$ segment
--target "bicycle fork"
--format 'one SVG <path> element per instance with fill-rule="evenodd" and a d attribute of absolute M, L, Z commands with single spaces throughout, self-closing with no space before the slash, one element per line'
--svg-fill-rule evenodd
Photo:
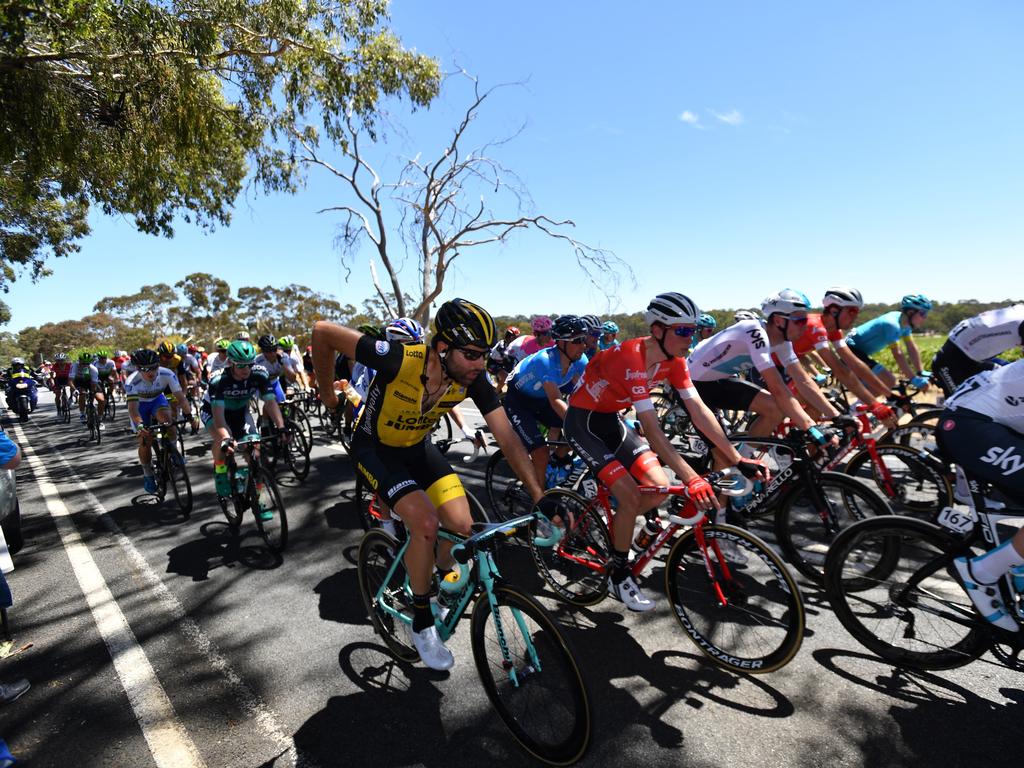
<path fill-rule="evenodd" d="M 720 606 L 725 607 L 729 605 L 729 601 L 722 588 L 722 582 L 716 575 L 708 550 L 708 544 L 703 524 L 698 524 L 693 530 L 703 559 L 706 571 L 711 582 Z M 717 540 L 713 539 L 710 546 L 714 549 L 717 562 L 723 578 L 728 581 L 732 579 L 732 575 L 728 565 L 720 550 Z"/>
<path fill-rule="evenodd" d="M 515 607 L 510 608 L 519 632 L 525 643 L 530 660 L 529 664 L 521 669 L 517 669 L 512 659 L 499 609 L 498 601 L 493 589 L 496 576 L 501 578 L 489 552 L 482 552 L 477 558 L 479 573 L 478 577 L 487 595 L 502 657 L 502 666 L 514 686 L 518 688 L 523 680 L 531 675 L 541 671 L 542 666 L 532 638 L 521 612 Z"/>

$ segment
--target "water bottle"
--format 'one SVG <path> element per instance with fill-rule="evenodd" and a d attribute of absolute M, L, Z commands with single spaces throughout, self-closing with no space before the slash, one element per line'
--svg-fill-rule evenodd
<path fill-rule="evenodd" d="M 358 408 L 361 403 L 361 397 L 349 380 L 340 380 L 340 382 L 344 382 L 342 385 L 342 391 L 346 397 L 352 404 L 354 408 Z"/>
<path fill-rule="evenodd" d="M 646 516 L 646 521 L 644 525 L 637 533 L 632 543 L 631 548 L 633 552 L 639 554 L 645 551 L 649 547 L 651 543 L 662 530 L 661 524 L 657 515 L 649 512 Z"/>

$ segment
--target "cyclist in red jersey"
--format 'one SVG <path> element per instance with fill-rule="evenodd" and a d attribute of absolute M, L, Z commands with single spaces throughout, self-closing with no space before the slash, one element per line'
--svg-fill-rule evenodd
<path fill-rule="evenodd" d="M 665 496 L 640 494 L 636 484 L 665 485 L 669 482 L 662 461 L 686 484 L 699 510 L 692 523 L 718 504 L 711 486 L 684 461 L 662 431 L 649 393 L 652 384 L 665 380 L 676 389 L 694 424 L 730 461 L 751 477 L 759 475 L 760 465 L 739 455 L 722 430 L 713 413 L 703 404 L 692 384 L 685 359 L 700 313 L 693 301 L 680 293 L 663 293 L 652 299 L 644 316 L 652 334 L 599 352 L 586 368 L 580 385 L 570 397 L 563 432 L 578 454 L 618 500 L 612 524 L 612 557 L 609 570 L 611 592 L 632 611 L 648 611 L 655 604 L 641 592 L 630 574 L 627 556 L 637 517 L 663 503 Z M 649 444 L 623 423 L 618 411 L 633 407 Z"/>

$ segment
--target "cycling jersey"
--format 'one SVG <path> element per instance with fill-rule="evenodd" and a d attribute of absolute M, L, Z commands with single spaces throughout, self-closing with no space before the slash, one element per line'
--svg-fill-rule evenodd
<path fill-rule="evenodd" d="M 467 397 L 472 399 L 483 417 L 500 406 L 495 389 L 483 374 L 479 375 L 468 388 L 454 381 L 427 412 L 423 411 L 425 385 L 423 378 L 427 354 L 437 354 L 422 343 L 401 344 L 379 341 L 365 335 L 360 338 L 356 348 L 356 360 L 377 371 L 368 391 L 354 434 L 354 439 L 396 447 L 412 446 L 426 439 L 434 425 L 457 404 Z"/>
<path fill-rule="evenodd" d="M 177 360 L 178 360 L 176 370 L 179 375 L 189 377 L 194 376 L 197 365 L 195 358 L 190 354 L 186 354 L 184 357 L 176 356 Z"/>
<path fill-rule="evenodd" d="M 116 365 L 112 359 L 109 359 L 104 362 L 99 362 L 95 363 L 99 379 L 105 383 L 116 371 Z"/>
<path fill-rule="evenodd" d="M 51 374 L 57 379 L 62 379 L 67 380 L 70 376 L 70 372 L 73 364 L 69 361 L 63 362 L 56 362 L 51 365 Z"/>
<path fill-rule="evenodd" d="M 723 379 L 740 374 L 752 368 L 760 372 L 772 367 L 773 363 L 769 355 L 769 343 L 766 332 L 758 320 L 753 319 L 738 322 L 716 334 L 699 345 L 688 358 L 689 369 L 694 381 L 711 381 Z"/>
<path fill-rule="evenodd" d="M 812 350 L 821 350 L 826 348 L 831 342 L 838 347 L 846 344 L 842 331 L 837 328 L 835 331 L 827 331 L 820 313 L 807 314 L 808 319 L 804 333 L 796 341 L 792 342 L 793 351 L 798 357 L 802 357 Z"/>
<path fill-rule="evenodd" d="M 599 352 L 587 366 L 580 384 L 569 399 L 569 406 L 597 412 L 612 413 L 634 406 L 638 413 L 654 408 L 650 396 L 650 387 L 657 382 L 667 380 L 677 391 L 682 399 L 689 399 L 696 396 L 686 361 L 682 358 L 671 358 L 657 363 L 652 371 L 648 371 L 645 359 L 645 342 L 651 337 L 642 337 L 625 342 L 618 346 Z"/>
<path fill-rule="evenodd" d="M 542 347 L 538 342 L 535 336 L 521 335 L 512 341 L 507 348 L 507 353 L 516 363 L 528 356 L 535 353 L 541 349 L 554 346 L 554 341 L 550 338 Z"/>
<path fill-rule="evenodd" d="M 1019 433 L 1024 433 L 1024 360 L 1019 360 L 1007 365 L 979 373 L 966 380 L 946 402 L 947 409 L 966 409 L 983 415 Z"/>
<path fill-rule="evenodd" d="M 230 369 L 226 369 L 211 379 L 210 384 L 203 398 L 203 408 L 220 406 L 228 410 L 239 410 L 247 408 L 249 401 L 255 397 L 268 401 L 276 399 L 266 371 L 261 365 L 253 365 L 250 375 L 242 380 L 235 379 Z"/>
<path fill-rule="evenodd" d="M 601 351 L 615 347 L 620 345 L 620 343 L 616 338 L 606 343 L 602 338 L 598 343 L 599 352 Z"/>
<path fill-rule="evenodd" d="M 170 369 L 163 367 L 159 367 L 156 375 L 152 382 L 146 380 L 141 372 L 136 371 L 128 379 L 125 385 L 126 399 L 130 402 L 134 401 L 147 402 L 155 399 L 162 395 L 168 387 L 174 394 L 182 391 L 176 374 Z"/>
<path fill-rule="evenodd" d="M 70 377 L 76 384 L 81 385 L 99 382 L 98 371 L 95 365 L 91 364 L 84 366 L 76 362 L 72 366 L 70 372 Z"/>
<path fill-rule="evenodd" d="M 212 377 L 215 373 L 224 369 L 229 364 L 229 359 L 226 354 L 222 356 L 218 354 L 218 355 L 209 358 L 207 362 L 209 370 L 209 376 Z"/>
<path fill-rule="evenodd" d="M 294 374 L 294 364 L 289 356 L 278 353 L 275 361 L 270 361 L 265 354 L 261 354 L 256 357 L 255 363 L 262 366 L 266 371 L 271 382 L 277 382 L 284 371 Z"/>
<path fill-rule="evenodd" d="M 511 372 L 517 362 L 512 358 L 508 351 L 508 345 L 503 339 L 491 349 L 488 358 L 487 370 L 493 373 L 500 371 Z"/>
<path fill-rule="evenodd" d="M 949 341 L 954 344 L 970 358 L 979 362 L 999 355 L 1014 347 L 1021 345 L 1024 326 L 1024 304 L 1016 304 L 1008 307 L 987 311 L 958 323 L 949 334 Z"/>
<path fill-rule="evenodd" d="M 884 314 L 853 329 L 848 338 L 849 346 L 864 356 L 872 356 L 887 347 L 912 334 L 911 325 L 901 326 L 902 311 L 897 310 Z"/>
<path fill-rule="evenodd" d="M 586 355 L 569 365 L 565 373 L 562 373 L 561 351 L 554 347 L 549 347 L 532 354 L 516 364 L 507 383 L 509 389 L 515 388 L 520 394 L 528 397 L 547 400 L 547 395 L 543 386 L 545 382 L 555 383 L 562 395 L 569 395 L 575 387 L 576 381 L 583 373 L 588 361 Z"/>
<path fill-rule="evenodd" d="M 793 343 L 788 341 L 784 341 L 774 345 L 770 349 L 771 359 L 775 365 L 784 369 L 790 365 L 798 362 Z"/>
<path fill-rule="evenodd" d="M 128 357 L 116 357 L 113 358 L 116 368 L 118 372 L 122 371 L 124 364 L 131 359 Z"/>

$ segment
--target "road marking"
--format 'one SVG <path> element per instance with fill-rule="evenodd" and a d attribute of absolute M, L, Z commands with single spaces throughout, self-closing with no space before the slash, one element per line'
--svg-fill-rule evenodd
<path fill-rule="evenodd" d="M 102 504 L 74 471 L 67 460 L 46 436 L 37 427 L 36 432 L 50 450 L 52 456 L 63 464 L 70 478 L 98 514 L 99 520 L 111 533 L 164 611 L 173 618 L 177 628 L 214 669 L 224 677 L 235 698 L 249 717 L 257 723 L 267 737 L 282 750 L 283 765 L 291 765 L 297 768 L 318 768 L 318 763 L 304 752 L 297 750 L 293 739 L 285 735 L 275 715 L 258 694 L 254 692 L 234 670 L 227 659 L 196 622 L 186 612 L 182 605 L 130 540 L 122 531 Z M 21 444 L 24 450 L 26 444 L 22 436 Z M 73 526 L 69 517 L 65 522 Z"/>
<path fill-rule="evenodd" d="M 21 428 L 15 425 L 23 455 L 31 469 L 40 492 L 52 517 L 97 627 L 110 653 L 116 673 L 120 679 L 155 761 L 160 768 L 197 768 L 205 765 L 194 743 L 177 717 L 171 702 L 79 533 L 69 511 L 41 461 L 30 447 Z"/>

